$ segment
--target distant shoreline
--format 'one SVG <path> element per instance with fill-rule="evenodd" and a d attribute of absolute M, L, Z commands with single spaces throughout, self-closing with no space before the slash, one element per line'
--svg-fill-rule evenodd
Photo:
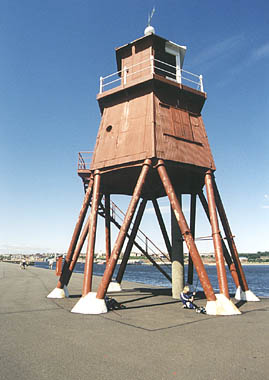
<path fill-rule="evenodd" d="M 257 266 L 264 265 L 269 266 L 269 262 L 241 262 L 242 267 L 243 266 L 251 266 L 249 265 Z M 152 263 L 145 260 L 141 260 L 138 262 L 131 262 L 133 261 L 128 262 L 128 265 L 153 265 Z M 3 262 L 18 264 L 19 264 L 21 260 L 0 260 Z M 161 266 L 164 265 L 170 265 L 173 263 L 169 262 L 162 262 L 156 261 L 157 264 Z M 209 266 L 215 266 L 217 262 L 207 262 L 203 261 L 203 264 Z M 105 265 L 105 261 L 103 262 L 98 261 L 94 261 L 94 264 L 101 265 Z M 29 265 L 34 265 L 35 262 L 42 262 L 44 261 L 35 260 L 37 261 L 32 261 L 27 264 Z M 83 261 L 79 261 L 80 263 L 85 264 L 85 263 L 84 259 Z M 184 262 L 184 266 L 188 265 L 188 262 Z M 118 260 L 118 264 L 120 264 L 122 260 Z M 226 262 L 225 264 L 227 266 L 228 266 Z"/>
<path fill-rule="evenodd" d="M 250 262 L 246 262 L 242 263 L 241 261 L 241 265 L 244 266 L 255 265 L 259 266 L 257 265 L 269 265 L 269 262 L 253 262 L 255 263 Z M 204 265 L 210 265 L 208 266 L 215 265 L 217 264 L 213 262 L 211 263 L 205 263 L 204 261 Z"/>

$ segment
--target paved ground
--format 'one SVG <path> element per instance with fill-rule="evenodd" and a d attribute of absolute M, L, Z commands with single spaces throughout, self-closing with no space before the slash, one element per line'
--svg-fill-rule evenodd
<path fill-rule="evenodd" d="M 237 379 L 252 380 L 269 378 L 269 299 L 264 299 L 260 302 L 238 305 L 243 314 L 239 316 L 217 317 L 198 314 L 192 311 L 182 309 L 181 304 L 171 298 L 169 289 L 153 288 L 137 283 L 124 283 L 125 291 L 111 295 L 127 307 L 101 315 L 82 315 L 70 313 L 71 308 L 79 299 L 82 286 L 82 275 L 74 273 L 69 286 L 70 298 L 61 300 L 46 299 L 47 294 L 56 286 L 57 279 L 53 271 L 31 267 L 21 270 L 17 264 L 0 263 L 0 380 L 87 379 L 102 379 L 117 380 L 121 379 L 140 380 L 198 379 L 215 380 Z M 205 306 L 206 301 L 202 299 L 197 302 Z M 95 277 L 94 283 L 95 287 L 99 279 Z"/>

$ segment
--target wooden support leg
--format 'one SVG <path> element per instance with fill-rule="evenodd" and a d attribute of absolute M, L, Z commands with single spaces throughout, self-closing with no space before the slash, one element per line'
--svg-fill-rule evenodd
<path fill-rule="evenodd" d="M 129 258 L 137 233 L 143 214 L 146 206 L 147 200 L 145 199 L 144 198 L 140 204 L 136 217 L 129 239 L 128 243 L 126 247 L 125 251 L 118 273 L 117 272 L 116 282 L 120 284 L 122 280 L 126 267 Z"/>
<path fill-rule="evenodd" d="M 206 271 L 203 264 L 192 236 L 178 201 L 174 190 L 169 178 L 163 161 L 159 159 L 157 169 L 163 184 L 165 190 L 169 199 L 182 234 L 189 250 L 191 256 L 202 286 L 204 290 L 206 297 L 208 301 L 216 301 L 216 297 Z"/>
<path fill-rule="evenodd" d="M 164 240 L 168 254 L 169 254 L 170 259 L 171 261 L 171 245 L 165 226 L 165 224 L 162 217 L 158 203 L 156 199 L 153 199 L 152 201 L 155 211 L 160 227 Z"/>
<path fill-rule="evenodd" d="M 139 177 L 130 203 L 122 225 L 119 233 L 114 247 L 108 264 L 106 268 L 97 292 L 96 299 L 104 299 L 106 292 L 110 282 L 121 250 L 127 233 L 135 211 L 137 204 L 139 200 L 143 185 L 144 185 L 149 169 L 151 165 L 151 160 L 146 159 L 144 163 Z"/>
<path fill-rule="evenodd" d="M 92 283 L 93 262 L 94 256 L 94 251 L 96 234 L 97 216 L 100 193 L 99 195 L 101 177 L 100 175 L 100 171 L 96 170 L 94 173 L 94 180 L 93 189 L 92 204 L 91 211 L 89 219 L 89 233 L 87 250 L 86 257 L 84 273 L 84 278 L 83 285 L 82 296 L 84 296 L 91 291 Z"/>
<path fill-rule="evenodd" d="M 191 194 L 190 214 L 190 230 L 193 237 L 194 239 L 195 237 L 195 228 L 196 210 L 196 194 Z M 189 253 L 188 264 L 188 277 L 187 282 L 192 285 L 193 283 L 193 262 L 190 254 Z"/>
<path fill-rule="evenodd" d="M 223 253 L 224 253 L 224 257 L 228 266 L 229 269 L 234 282 L 237 289 L 239 285 L 240 284 L 235 265 L 231 258 L 227 248 L 222 238 L 223 237 L 221 237 Z M 210 219 L 207 201 L 202 191 L 198 195 L 205 212 L 208 218 L 208 219 L 210 223 Z"/>
<path fill-rule="evenodd" d="M 218 221 L 215 200 L 213 187 L 212 182 L 212 176 L 213 174 L 211 170 L 206 172 L 205 178 L 205 182 L 207 194 L 208 202 L 209 213 L 213 239 L 217 271 L 220 293 L 225 295 L 225 297 L 229 299 L 229 294 L 227 277 L 226 273 L 223 253 L 220 234 Z"/>

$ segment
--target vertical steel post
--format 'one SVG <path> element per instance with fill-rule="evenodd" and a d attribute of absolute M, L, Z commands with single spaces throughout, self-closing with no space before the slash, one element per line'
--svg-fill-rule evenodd
<path fill-rule="evenodd" d="M 216 265 L 219 285 L 220 293 L 225 295 L 229 300 L 229 295 L 228 284 L 223 254 L 221 240 L 219 227 L 217 214 L 214 193 L 212 182 L 212 171 L 208 170 L 205 175 L 205 181 L 208 203 L 209 213 L 213 239 L 215 255 Z"/>
<path fill-rule="evenodd" d="M 127 211 L 122 225 L 120 230 L 115 244 L 108 264 L 106 268 L 97 292 L 96 298 L 103 299 L 105 295 L 110 282 L 119 256 L 127 233 L 135 211 L 138 202 L 141 194 L 142 188 L 145 182 L 151 163 L 151 159 L 146 159 L 143 164 L 142 169 L 135 188 L 133 194 L 132 198 Z"/>
<path fill-rule="evenodd" d="M 90 203 L 92 191 L 93 182 L 93 178 L 91 174 L 91 177 L 88 186 L 80 212 L 72 237 L 65 259 L 62 271 L 62 273 L 57 284 L 57 288 L 63 288 L 68 278 L 69 272 L 69 266 L 72 259 L 77 242 L 80 234 L 85 217 Z"/>
<path fill-rule="evenodd" d="M 97 216 L 99 200 L 100 196 L 99 192 L 100 188 L 100 184 L 101 178 L 99 170 L 95 170 L 94 175 L 93 194 L 92 199 L 92 203 L 91 212 L 89 218 L 89 230 L 88 243 L 85 263 L 84 274 L 84 279 L 83 283 L 82 296 L 87 295 L 91 291 L 92 285 L 93 262 L 94 258 L 94 251 L 96 234 Z"/>
<path fill-rule="evenodd" d="M 167 173 L 163 160 L 158 160 L 158 165 L 157 169 L 163 184 L 165 190 L 169 199 L 177 220 L 180 229 L 192 258 L 195 267 L 202 286 L 204 290 L 206 297 L 208 301 L 216 301 L 216 297 L 213 289 L 207 274 L 190 231 L 178 201 L 174 190 L 170 180 Z"/>
<path fill-rule="evenodd" d="M 117 274 L 116 281 L 117 283 L 121 283 L 126 267 L 129 258 L 137 233 L 143 214 L 146 206 L 147 200 L 143 199 L 139 207 L 134 223 L 131 233 L 129 237 L 129 240 L 127 245 Z"/>
<path fill-rule="evenodd" d="M 191 194 L 190 213 L 190 229 L 193 239 L 195 239 L 195 228 L 196 210 L 196 194 Z M 188 264 L 188 281 L 187 279 L 188 284 L 193 284 L 193 262 L 190 254 L 189 253 Z"/>
<path fill-rule="evenodd" d="M 242 266 L 239 257 L 237 250 L 229 224 L 224 208 L 220 195 L 218 191 L 216 183 L 214 179 L 214 177 L 212 180 L 216 199 L 216 203 L 218 211 L 228 243 L 237 271 L 241 285 L 242 290 L 245 291 L 249 290 L 248 286 Z"/>
<path fill-rule="evenodd" d="M 224 255 L 224 257 L 229 268 L 230 272 L 235 284 L 236 288 L 239 286 L 239 277 L 238 277 L 235 265 L 232 260 L 229 253 L 227 248 L 221 236 L 222 242 L 222 247 Z M 210 219 L 207 201 L 202 191 L 198 194 L 198 195 L 205 212 L 210 223 Z"/>
<path fill-rule="evenodd" d="M 111 234 L 110 215 L 110 196 L 109 194 L 105 194 L 105 232 L 106 250 L 106 264 L 107 266 L 111 253 Z"/>
<path fill-rule="evenodd" d="M 171 260 L 171 244 L 166 230 L 165 226 L 160 210 L 159 206 L 156 199 L 153 199 L 152 201 L 155 211 L 160 227 L 164 240 L 166 247 L 168 253 Z"/>

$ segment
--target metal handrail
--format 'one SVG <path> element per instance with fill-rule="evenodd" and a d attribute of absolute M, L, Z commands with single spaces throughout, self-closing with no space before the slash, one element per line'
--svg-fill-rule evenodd
<path fill-rule="evenodd" d="M 91 151 L 82 151 L 78 153 L 78 170 L 89 170 L 92 159 L 93 152 Z"/>
<path fill-rule="evenodd" d="M 169 256 L 158 248 L 150 238 L 146 236 L 146 235 L 142 230 L 138 229 L 136 237 L 141 242 L 145 245 L 145 250 L 146 252 L 150 251 L 150 255 L 152 256 L 156 256 L 161 261 L 165 264 L 167 264 L 167 261 L 164 261 L 163 258 L 164 256 L 170 263 L 170 259 Z M 123 222 L 125 214 L 124 213 L 112 200 L 111 202 L 111 206 L 110 206 L 113 219 L 117 220 L 117 218 L 122 222 Z M 132 229 L 133 223 L 132 221 L 131 225 L 131 229 Z"/>
<path fill-rule="evenodd" d="M 179 83 L 182 83 L 182 81 L 189 83 L 196 86 L 196 88 L 202 92 L 204 92 L 203 81 L 202 75 L 198 75 L 185 70 L 181 69 L 166 62 L 157 59 L 152 56 L 147 59 L 128 67 L 126 66 L 121 70 L 103 77 L 100 77 L 100 94 L 104 92 L 104 88 L 111 85 L 115 84 L 117 82 L 121 82 L 121 84 L 125 85 L 128 78 L 144 71 L 151 69 L 151 73 L 155 73 L 155 70 L 164 72 L 169 75 L 175 77 L 171 79 Z M 149 65 L 141 69 L 131 72 L 130 71 L 137 66 L 139 66 L 149 62 Z M 106 81 L 107 79 L 117 75 L 121 77 L 107 82 Z M 161 67 L 160 68 L 160 64 L 166 66 L 167 70 Z M 170 71 L 169 68 L 175 70 L 175 72 Z M 193 77 L 189 79 L 186 75 Z M 194 80 L 197 78 L 199 80 Z"/>

